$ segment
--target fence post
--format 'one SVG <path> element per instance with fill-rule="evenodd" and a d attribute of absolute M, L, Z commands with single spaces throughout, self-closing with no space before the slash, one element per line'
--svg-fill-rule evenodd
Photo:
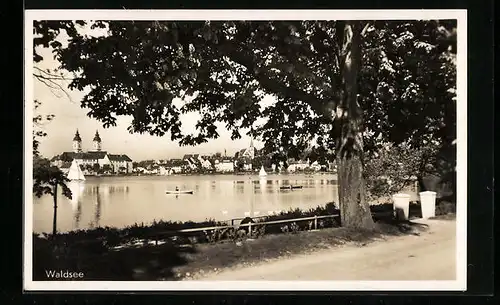
<path fill-rule="evenodd" d="M 249 230 L 249 235 L 252 236 L 252 227 L 251 229 L 252 225 L 250 221 L 248 226 Z"/>
<path fill-rule="evenodd" d="M 314 217 L 314 225 L 316 231 L 318 226 L 317 216 L 316 214 Z"/>

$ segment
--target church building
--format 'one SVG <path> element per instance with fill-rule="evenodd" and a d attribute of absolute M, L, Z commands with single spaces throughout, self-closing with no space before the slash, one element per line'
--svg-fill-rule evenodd
<path fill-rule="evenodd" d="M 128 173 L 132 172 L 132 161 L 126 154 L 110 154 L 107 152 L 102 150 L 102 141 L 97 130 L 92 143 L 92 149 L 84 152 L 82 148 L 82 140 L 77 129 L 73 139 L 71 152 L 65 152 L 52 158 L 52 164 L 61 168 L 65 168 L 75 159 L 80 166 L 81 164 L 85 171 L 85 169 L 90 166 L 94 168 L 96 163 L 101 168 L 109 167 L 113 173 Z"/>
<path fill-rule="evenodd" d="M 248 171 L 252 171 L 252 162 L 256 156 L 258 152 L 256 148 L 254 147 L 253 142 L 253 138 L 252 140 L 251 138 L 249 147 L 245 149 L 241 149 L 240 151 L 236 152 L 235 157 L 236 163 L 241 163 L 242 165 L 242 169 Z"/>

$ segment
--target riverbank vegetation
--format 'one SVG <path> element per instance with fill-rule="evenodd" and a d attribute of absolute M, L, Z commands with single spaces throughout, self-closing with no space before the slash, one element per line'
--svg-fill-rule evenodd
<path fill-rule="evenodd" d="M 382 234 L 402 234 L 409 231 L 412 227 L 411 223 L 406 221 L 401 222 L 394 219 L 392 203 L 372 206 L 371 210 L 374 221 L 377 225 L 375 230 L 357 230 L 339 227 L 341 219 L 337 216 L 324 221 L 315 231 L 311 226 L 309 221 L 297 221 L 284 224 L 266 225 L 258 224 L 263 222 L 314 216 L 339 215 L 338 207 L 332 203 L 305 211 L 297 209 L 256 219 L 251 232 L 237 224 L 232 231 L 228 230 L 222 235 L 222 230 L 214 229 L 188 233 L 178 233 L 177 230 L 219 226 L 224 228 L 229 222 L 209 220 L 202 222 L 177 222 L 159 221 L 149 225 L 139 224 L 120 229 L 114 228 L 98 228 L 61 233 L 54 235 L 33 235 L 33 276 L 35 280 L 48 280 L 45 271 L 66 269 L 82 271 L 85 275 L 84 280 L 155 280 L 164 279 L 171 280 L 189 277 L 196 270 L 210 270 L 275 258 L 284 255 L 309 251 L 350 241 L 366 242 Z M 440 202 L 436 209 L 436 215 L 446 215 L 455 211 L 452 203 Z M 420 205 L 413 202 L 410 206 L 410 218 L 420 217 Z"/>

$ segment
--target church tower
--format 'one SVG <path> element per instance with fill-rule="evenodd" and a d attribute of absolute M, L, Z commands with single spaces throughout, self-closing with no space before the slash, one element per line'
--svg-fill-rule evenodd
<path fill-rule="evenodd" d="M 77 128 L 76 133 L 73 139 L 73 152 L 77 153 L 82 152 L 82 141 L 79 134 L 78 130 Z"/>
<path fill-rule="evenodd" d="M 93 139 L 93 150 L 96 151 L 101 151 L 101 147 L 102 143 L 100 136 L 97 130 L 96 129 L 96 133 Z"/>
<path fill-rule="evenodd" d="M 250 158 L 253 160 L 255 157 L 255 149 L 253 143 L 253 136 L 250 140 L 250 145 L 249 149 L 250 153 Z"/>

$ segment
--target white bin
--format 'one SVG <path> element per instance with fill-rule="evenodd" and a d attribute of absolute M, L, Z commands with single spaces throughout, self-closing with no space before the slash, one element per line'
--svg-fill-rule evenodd
<path fill-rule="evenodd" d="M 430 191 L 427 191 L 423 192 L 419 192 L 421 205 L 422 214 L 422 218 L 425 219 L 433 217 L 435 217 L 436 197 L 436 192 Z"/>
<path fill-rule="evenodd" d="M 410 195 L 406 194 L 396 194 L 392 196 L 394 202 L 393 206 L 395 211 L 400 210 L 404 213 L 401 214 L 396 214 L 396 218 L 407 220 L 409 216 L 409 205 Z"/>

